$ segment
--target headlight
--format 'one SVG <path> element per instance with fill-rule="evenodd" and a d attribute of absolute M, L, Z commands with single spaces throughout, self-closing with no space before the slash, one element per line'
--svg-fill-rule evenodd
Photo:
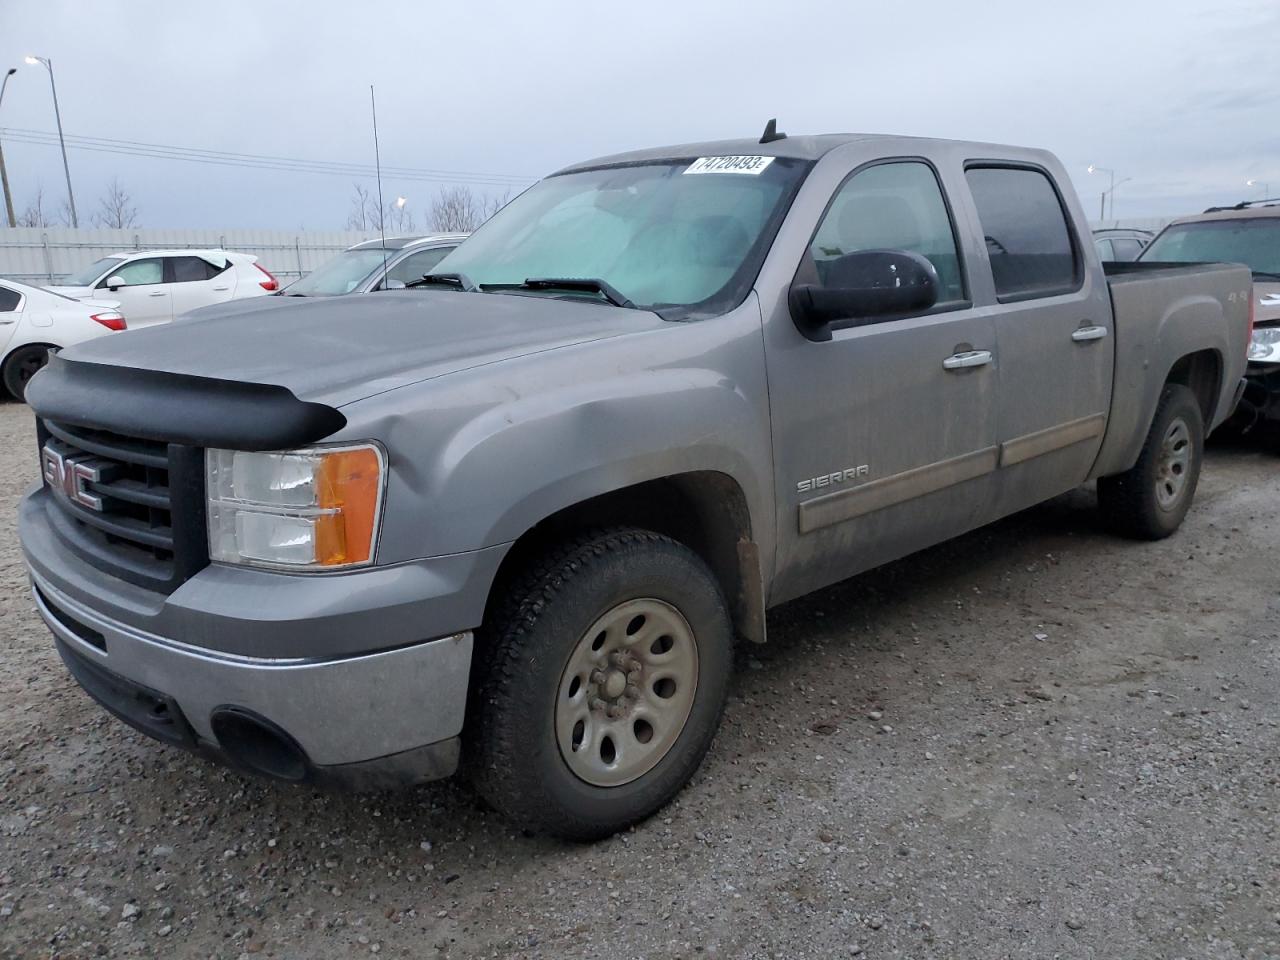
<path fill-rule="evenodd" d="M 385 483 L 385 459 L 381 447 L 371 444 L 264 453 L 209 449 L 206 454 L 210 556 L 215 561 L 296 569 L 332 569 L 367 564 L 373 560 Z"/>
<path fill-rule="evenodd" d="M 1273 362 L 1280 363 L 1280 326 L 1255 328 L 1248 350 L 1248 360 L 1254 362 Z"/>

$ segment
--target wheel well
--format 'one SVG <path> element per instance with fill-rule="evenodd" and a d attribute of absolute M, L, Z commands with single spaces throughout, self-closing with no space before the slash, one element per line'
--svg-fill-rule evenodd
<path fill-rule="evenodd" d="M 517 575 L 539 554 L 557 542 L 590 529 L 617 526 L 633 526 L 664 534 L 688 546 L 707 563 L 724 592 L 737 635 L 756 642 L 764 641 L 763 581 L 758 551 L 752 538 L 749 512 L 743 490 L 731 476 L 714 471 L 698 471 L 636 484 L 574 504 L 544 519 L 520 537 L 508 551 L 492 584 L 486 606 L 486 620 Z"/>
<path fill-rule="evenodd" d="M 1206 431 L 1210 430 L 1221 389 L 1222 367 L 1221 357 L 1215 350 L 1207 349 L 1183 356 L 1173 366 L 1165 382 L 1186 385 L 1196 396 L 1200 405 Z"/>

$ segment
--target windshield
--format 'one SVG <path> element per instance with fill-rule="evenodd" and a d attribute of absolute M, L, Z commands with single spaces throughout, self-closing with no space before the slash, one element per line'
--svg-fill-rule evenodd
<path fill-rule="evenodd" d="M 1280 275 L 1280 217 L 1258 217 L 1202 221 L 1172 225 L 1163 232 L 1145 249 L 1140 260 L 1152 262 L 1228 262 L 1245 264 L 1256 274 Z"/>
<path fill-rule="evenodd" d="M 345 251 L 292 284 L 284 291 L 286 295 L 315 296 L 331 296 L 348 294 L 357 288 L 374 270 L 382 267 L 384 260 L 393 258 L 398 251 L 379 248 L 368 248 Z"/>
<path fill-rule="evenodd" d="M 553 176 L 541 181 L 506 206 L 435 268 L 434 274 L 455 274 L 484 289 L 520 287 L 526 280 L 569 279 L 600 281 L 636 307 L 658 310 L 671 320 L 714 315 L 736 306 L 747 293 L 770 242 L 810 164 L 787 158 L 736 158 L 736 166 L 692 158 L 587 170 Z M 572 290 L 546 284 L 520 293 L 594 299 L 613 298 L 591 288 Z"/>
<path fill-rule="evenodd" d="M 96 261 L 63 281 L 63 285 L 87 287 L 92 285 L 110 269 L 123 262 L 123 258 L 113 257 L 107 257 Z"/>

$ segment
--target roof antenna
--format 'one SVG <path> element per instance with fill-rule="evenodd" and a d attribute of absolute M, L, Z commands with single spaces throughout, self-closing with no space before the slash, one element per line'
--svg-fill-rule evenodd
<path fill-rule="evenodd" d="M 375 154 L 376 173 L 378 193 L 378 212 L 383 264 L 383 272 L 382 289 L 386 290 L 388 281 L 388 265 L 387 249 L 385 243 L 385 208 L 383 204 L 382 185 L 380 167 L 380 157 L 378 141 L 376 113 L 376 99 L 372 83 L 370 87 L 371 101 L 371 108 Z"/>
<path fill-rule="evenodd" d="M 777 131 L 777 122 L 775 117 L 767 122 L 764 132 L 759 141 L 760 144 L 765 144 L 776 141 L 786 139 L 787 134 Z"/>

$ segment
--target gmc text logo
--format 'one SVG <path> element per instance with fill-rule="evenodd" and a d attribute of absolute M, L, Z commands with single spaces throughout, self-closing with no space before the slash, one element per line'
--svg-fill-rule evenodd
<path fill-rule="evenodd" d="M 96 511 L 103 511 L 102 498 L 90 492 L 85 485 L 90 482 L 97 482 L 102 479 L 100 469 L 92 464 L 92 456 L 67 456 L 50 444 L 46 444 L 41 451 L 43 477 L 53 490 L 59 492 L 77 505 Z"/>

